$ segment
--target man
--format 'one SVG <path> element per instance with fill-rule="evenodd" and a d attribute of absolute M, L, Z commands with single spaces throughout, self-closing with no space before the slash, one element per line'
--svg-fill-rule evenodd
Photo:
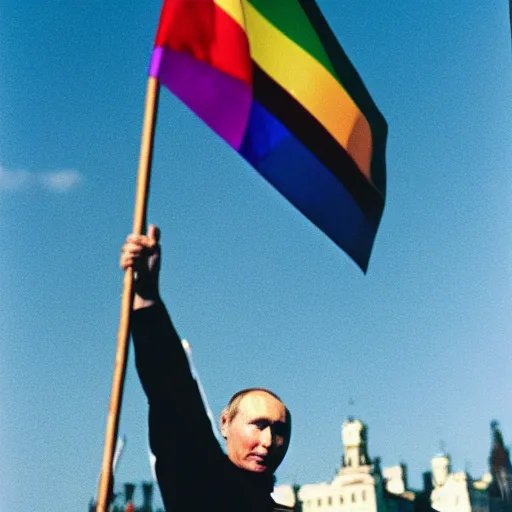
<path fill-rule="evenodd" d="M 129 235 L 122 249 L 120 265 L 123 270 L 134 267 L 134 297 L 131 330 L 135 348 L 136 366 L 149 403 L 149 428 L 150 446 L 156 458 L 156 473 L 166 511 L 268 512 L 288 509 L 275 503 L 269 494 L 273 491 L 274 473 L 286 454 L 290 439 L 291 419 L 289 412 L 278 396 L 263 388 L 252 388 L 238 392 L 231 399 L 221 415 L 221 432 L 226 441 L 227 457 L 217 442 L 202 402 L 198 386 L 193 378 L 182 345 L 159 295 L 160 248 L 158 227 L 150 226 L 147 235 Z"/>

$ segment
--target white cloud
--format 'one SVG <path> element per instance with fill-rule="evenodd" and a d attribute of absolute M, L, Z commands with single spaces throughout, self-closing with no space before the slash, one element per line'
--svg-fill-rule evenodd
<path fill-rule="evenodd" d="M 0 165 L 0 191 L 17 192 L 26 190 L 36 187 L 41 188 L 54 193 L 65 193 L 74 189 L 82 183 L 83 179 L 82 175 L 76 170 L 56 170 L 39 173 L 23 170 L 7 170 Z"/>
<path fill-rule="evenodd" d="M 64 193 L 79 186 L 82 181 L 82 176 L 77 170 L 61 170 L 57 171 L 47 172 L 39 175 L 40 181 L 43 187 L 51 191 L 59 193 Z"/>
<path fill-rule="evenodd" d="M 31 186 L 32 182 L 32 174 L 28 171 L 23 170 L 9 171 L 0 166 L 0 190 L 15 191 L 25 189 Z"/>

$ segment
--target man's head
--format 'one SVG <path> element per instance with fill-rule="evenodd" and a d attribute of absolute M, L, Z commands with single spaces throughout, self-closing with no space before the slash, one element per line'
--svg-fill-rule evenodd
<path fill-rule="evenodd" d="M 221 416 L 221 432 L 226 441 L 226 446 L 229 459 L 237 466 L 246 470 L 259 473 L 273 473 L 277 468 L 285 456 L 289 444 L 291 431 L 291 416 L 288 410 L 279 397 L 270 391 L 262 388 L 251 388 L 240 391 L 233 396 Z"/>

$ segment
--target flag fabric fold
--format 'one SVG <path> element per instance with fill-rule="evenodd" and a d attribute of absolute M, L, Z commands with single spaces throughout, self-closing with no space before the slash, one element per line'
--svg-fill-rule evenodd
<path fill-rule="evenodd" d="M 374 240 L 384 207 L 385 191 L 385 151 L 387 124 L 371 98 L 359 76 L 339 44 L 317 5 L 311 0 L 164 0 L 149 72 L 184 103 L 246 160 L 300 211 L 348 254 L 366 272 Z"/>

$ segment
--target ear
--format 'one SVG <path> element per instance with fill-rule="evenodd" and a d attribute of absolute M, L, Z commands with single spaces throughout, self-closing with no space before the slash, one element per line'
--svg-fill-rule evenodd
<path fill-rule="evenodd" d="M 226 439 L 227 439 L 229 423 L 228 415 L 226 409 L 224 409 L 221 414 L 220 421 L 220 428 L 221 434 L 225 440 Z"/>

